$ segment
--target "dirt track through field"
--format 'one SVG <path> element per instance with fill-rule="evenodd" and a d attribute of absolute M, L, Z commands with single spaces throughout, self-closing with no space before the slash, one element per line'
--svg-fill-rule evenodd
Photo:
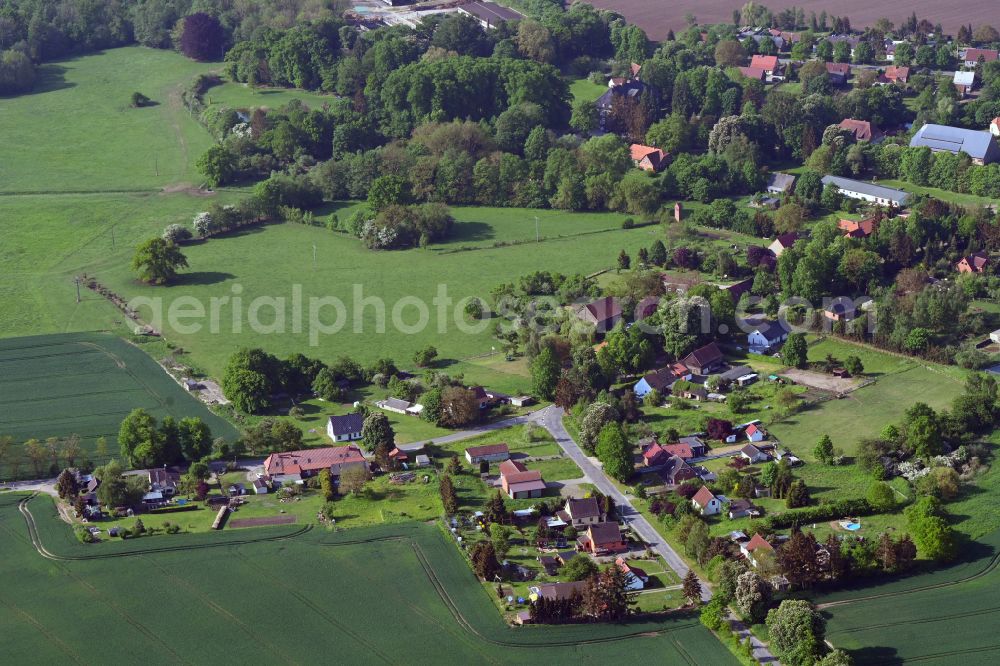
<path fill-rule="evenodd" d="M 975 26 L 984 23 L 1000 24 L 996 16 L 996 0 L 956 0 L 952 2 L 941 2 L 937 0 L 912 0 L 904 5 L 890 5 L 859 0 L 765 0 L 762 4 L 776 13 L 791 6 L 803 8 L 807 22 L 811 11 L 818 15 L 825 10 L 829 16 L 848 16 L 854 29 L 861 29 L 885 15 L 897 26 L 914 11 L 919 19 L 926 19 L 935 24 L 940 22 L 946 32 L 954 34 L 962 23 Z M 670 29 L 678 33 L 688 27 L 684 17 L 691 13 L 701 25 L 732 21 L 732 11 L 743 6 L 745 0 L 677 0 L 667 3 L 650 0 L 589 0 L 594 6 L 616 11 L 624 15 L 629 21 L 642 27 L 652 39 L 663 40 Z"/>

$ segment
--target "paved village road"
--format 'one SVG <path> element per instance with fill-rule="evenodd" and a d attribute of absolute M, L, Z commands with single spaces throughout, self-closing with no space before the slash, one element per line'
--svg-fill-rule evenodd
<path fill-rule="evenodd" d="M 681 557 L 662 538 L 645 517 L 633 507 L 629 498 L 619 490 L 617 486 L 609 480 L 596 460 L 588 457 L 566 430 L 562 421 L 564 409 L 551 406 L 532 414 L 534 420 L 547 429 L 563 450 L 584 472 L 601 492 L 613 498 L 622 517 L 649 546 L 652 550 L 662 556 L 669 566 L 682 578 L 687 575 L 690 569 Z M 761 664 L 778 665 L 778 661 L 735 615 L 728 616 L 729 625 L 740 635 L 741 640 L 750 635 L 755 659 Z M 703 602 L 710 600 L 712 595 L 711 590 L 705 581 L 701 581 Z"/>

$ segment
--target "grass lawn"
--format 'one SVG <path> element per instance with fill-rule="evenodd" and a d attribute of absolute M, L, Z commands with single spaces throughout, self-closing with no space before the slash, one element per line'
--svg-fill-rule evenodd
<path fill-rule="evenodd" d="M 607 89 L 606 84 L 599 84 L 591 82 L 587 77 L 571 80 L 569 87 L 570 92 L 574 100 L 581 99 L 592 102 L 597 100 Z"/>
<path fill-rule="evenodd" d="M 211 145 L 211 139 L 184 108 L 179 94 L 196 74 L 206 72 L 219 65 L 194 62 L 173 51 L 129 47 L 40 65 L 38 83 L 31 94 L 0 99 L 0 141 L 6 158 L 0 161 L 0 192 L 43 192 L 137 190 L 154 190 L 172 184 L 201 182 L 193 165 L 198 156 Z M 132 91 L 142 92 L 154 101 L 156 105 L 138 109 L 129 107 Z"/>
<path fill-rule="evenodd" d="M 892 179 L 880 181 L 879 185 L 896 188 L 909 192 L 930 196 L 940 200 L 956 204 L 988 206 L 995 204 L 997 200 L 986 197 L 981 197 L 970 194 L 958 193 L 931 187 L 927 187 L 915 185 L 906 181 Z"/>
<path fill-rule="evenodd" d="M 225 106 L 241 110 L 248 110 L 256 108 L 274 109 L 282 107 L 294 100 L 301 101 L 311 108 L 320 108 L 326 103 L 330 103 L 335 100 L 334 96 L 298 89 L 260 87 L 255 89 L 241 83 L 226 81 L 220 85 L 214 86 L 207 91 L 204 97 L 207 104 Z"/>

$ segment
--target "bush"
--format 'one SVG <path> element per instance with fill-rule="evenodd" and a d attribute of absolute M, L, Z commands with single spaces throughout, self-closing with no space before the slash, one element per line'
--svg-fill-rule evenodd
<path fill-rule="evenodd" d="M 147 106 L 151 104 L 151 100 L 145 95 L 139 92 L 133 92 L 130 98 L 130 103 L 133 108 L 139 108 Z"/>
<path fill-rule="evenodd" d="M 635 223 L 632 217 L 628 217 L 623 220 L 622 224 L 622 228 L 628 230 L 626 229 L 631 229 L 635 227 Z"/>
<path fill-rule="evenodd" d="M 171 224 L 165 228 L 162 237 L 165 240 L 176 245 L 184 241 L 190 240 L 193 235 L 190 229 L 178 224 Z"/>
<path fill-rule="evenodd" d="M 780 514 L 771 515 L 758 521 L 758 525 L 765 530 L 774 530 L 786 528 L 799 524 L 818 522 L 849 516 L 869 515 L 876 513 L 866 499 L 845 499 L 808 508 L 786 511 Z"/>

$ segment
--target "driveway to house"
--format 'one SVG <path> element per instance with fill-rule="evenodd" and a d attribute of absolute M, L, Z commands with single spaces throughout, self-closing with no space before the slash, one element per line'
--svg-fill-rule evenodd
<path fill-rule="evenodd" d="M 690 569 L 681 557 L 667 544 L 644 516 L 634 508 L 630 501 L 604 473 L 602 468 L 597 460 L 587 456 L 566 430 L 562 422 L 564 410 L 553 405 L 532 414 L 533 420 L 545 427 L 564 451 L 584 472 L 601 492 L 613 498 L 624 520 L 649 546 L 655 552 L 662 556 L 669 566 L 683 579 Z M 760 664 L 779 664 L 778 660 L 770 653 L 766 646 L 750 633 L 749 629 L 734 615 L 730 614 L 728 620 L 733 630 L 737 632 L 742 640 L 750 636 L 754 651 L 754 657 Z M 708 602 L 713 595 L 707 581 L 701 581 L 703 601 Z"/>

